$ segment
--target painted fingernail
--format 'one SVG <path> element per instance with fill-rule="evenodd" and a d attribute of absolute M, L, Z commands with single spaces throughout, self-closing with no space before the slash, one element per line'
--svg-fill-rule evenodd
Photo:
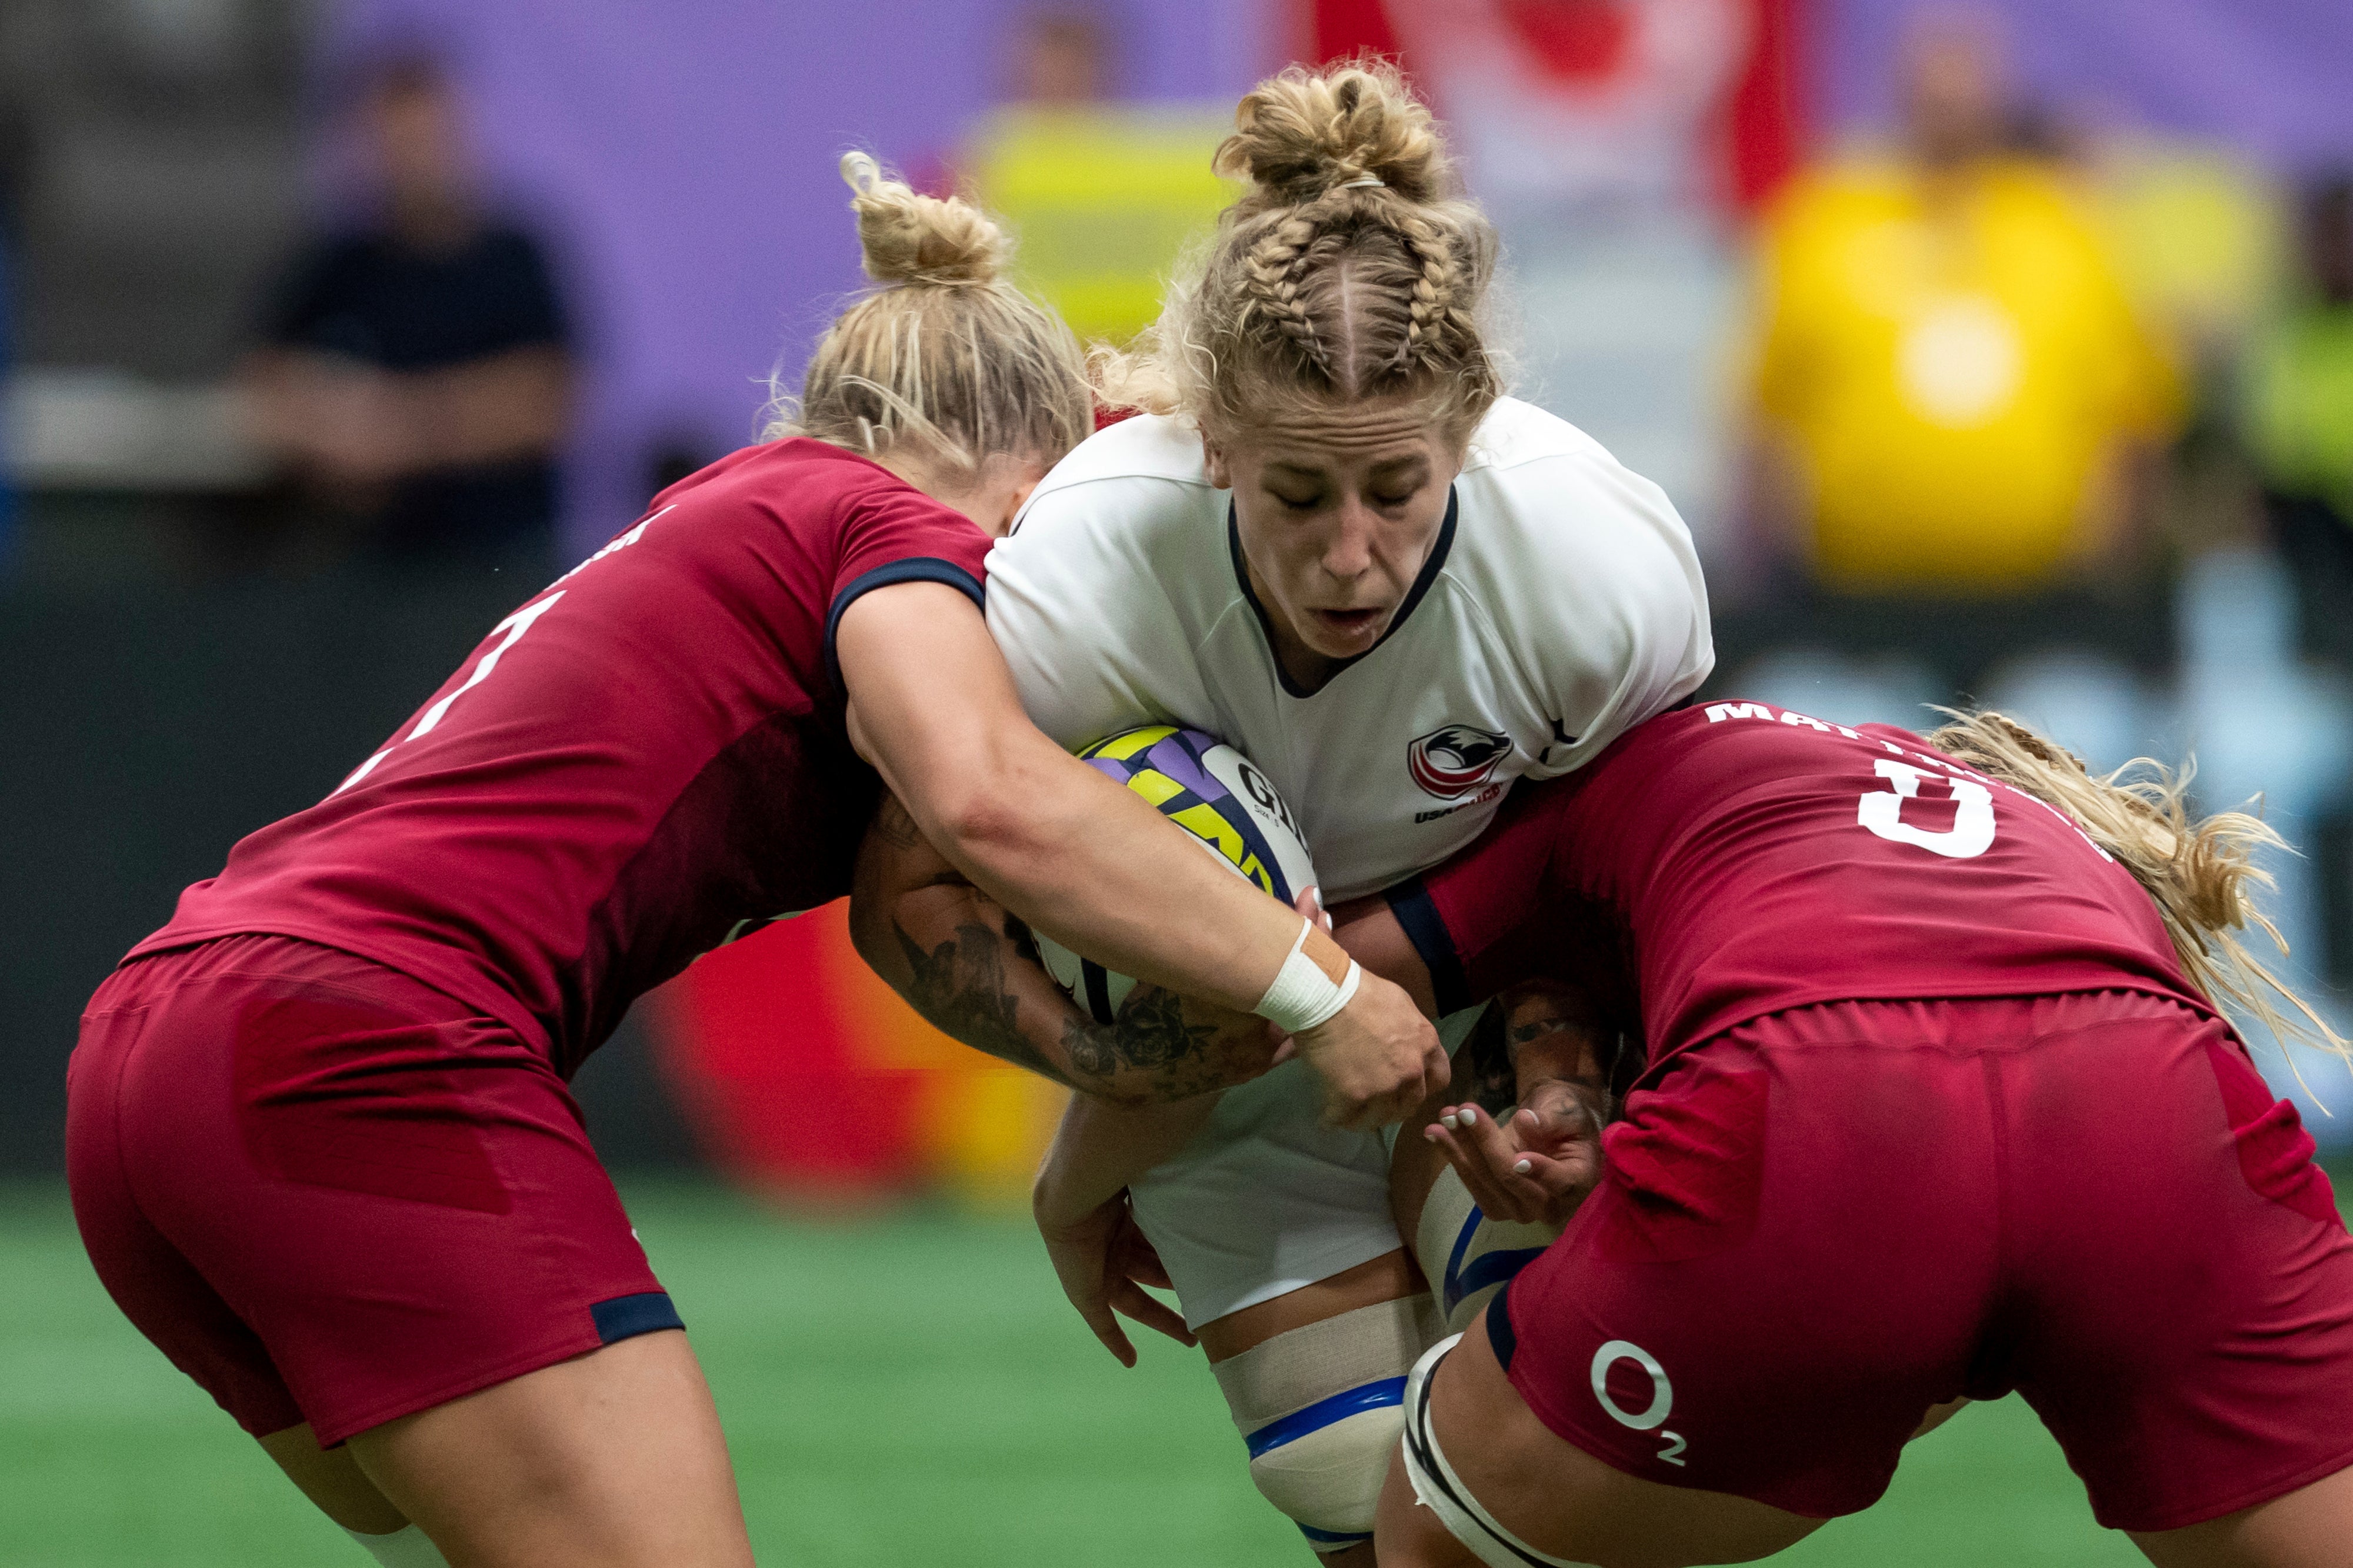
<path fill-rule="evenodd" d="M 1533 1167 L 1529 1161 L 1524 1159 L 1515 1163 L 1513 1168 L 1515 1173 L 1525 1174 L 1529 1173 Z"/>
<path fill-rule="evenodd" d="M 1474 1125 L 1477 1119 L 1477 1108 L 1473 1106 L 1465 1106 L 1460 1113 L 1463 1125 L 1468 1126 Z"/>
<path fill-rule="evenodd" d="M 1427 1142 L 1436 1142 L 1438 1139 L 1438 1134 L 1436 1130 L 1432 1128 L 1426 1128 L 1423 1135 Z"/>

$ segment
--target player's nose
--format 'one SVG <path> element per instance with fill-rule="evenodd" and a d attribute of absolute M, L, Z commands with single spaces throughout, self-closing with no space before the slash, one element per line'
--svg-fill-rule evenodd
<path fill-rule="evenodd" d="M 1321 563 L 1331 575 L 1345 582 L 1361 576 L 1371 566 L 1373 532 L 1378 519 L 1357 499 L 1351 497 L 1343 501 L 1338 509 L 1331 532 L 1324 542 Z"/>

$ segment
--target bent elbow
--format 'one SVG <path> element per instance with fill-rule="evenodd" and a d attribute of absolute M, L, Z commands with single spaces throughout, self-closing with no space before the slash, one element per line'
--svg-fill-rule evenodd
<path fill-rule="evenodd" d="M 1008 868 L 1036 866 L 1039 856 L 1050 852 L 1036 820 L 1035 805 L 1018 788 L 999 787 L 992 781 L 958 789 L 949 798 L 934 802 L 937 830 L 944 838 L 953 860 L 1001 878 Z"/>

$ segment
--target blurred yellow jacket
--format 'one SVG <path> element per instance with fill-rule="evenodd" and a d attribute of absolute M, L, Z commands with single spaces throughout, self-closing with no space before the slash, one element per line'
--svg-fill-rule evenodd
<path fill-rule="evenodd" d="M 2059 575 L 2106 516 L 2111 460 L 2123 439 L 2162 437 L 2179 418 L 2184 394 L 2171 361 L 2138 322 L 2093 222 L 2060 178 L 2033 163 L 2002 160 L 1948 176 L 1933 193 L 1920 175 L 1894 163 L 1860 163 L 1802 178 L 1775 205 L 1762 234 L 1761 319 L 1754 394 L 1760 414 L 1792 442 L 1805 467 L 1813 563 L 1822 581 L 1846 589 L 1985 592 L 2026 587 Z"/>

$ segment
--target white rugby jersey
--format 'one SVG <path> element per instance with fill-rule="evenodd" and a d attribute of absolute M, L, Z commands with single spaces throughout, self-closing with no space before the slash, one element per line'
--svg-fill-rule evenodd
<path fill-rule="evenodd" d="M 1198 433 L 1169 418 L 1140 416 L 1097 432 L 1048 474 L 987 562 L 987 616 L 1033 721 L 1069 749 L 1143 722 L 1177 721 L 1235 744 L 1275 782 L 1299 819 L 1328 899 L 1365 895 L 1437 864 L 1480 835 L 1515 778 L 1556 776 L 1583 764 L 1628 728 L 1688 697 L 1711 671 L 1713 654 L 1702 574 L 1686 529 L 1659 487 L 1628 471 L 1582 431 L 1529 405 L 1505 398 L 1479 425 L 1434 549 L 1385 637 L 1308 695 L 1283 678 L 1241 564 L 1228 493 L 1208 484 Z"/>

